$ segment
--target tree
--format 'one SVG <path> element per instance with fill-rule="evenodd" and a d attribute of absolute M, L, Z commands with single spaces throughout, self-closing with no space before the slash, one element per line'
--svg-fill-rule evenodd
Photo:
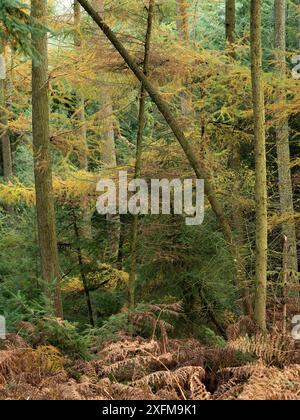
<path fill-rule="evenodd" d="M 287 263 L 288 289 L 293 289 L 294 301 L 298 299 L 298 294 L 295 290 L 299 287 L 297 274 L 298 270 L 297 253 L 296 232 L 294 218 L 293 192 L 290 165 L 289 125 L 288 117 L 284 115 L 282 119 L 276 124 L 276 135 L 277 155 L 279 184 L 280 206 L 281 213 L 286 219 L 282 226 L 282 231 L 283 235 L 286 239 L 287 245 Z M 279 79 L 277 91 L 277 101 L 280 106 L 285 108 L 287 104 L 287 99 L 286 90 L 279 85 L 287 78 L 286 77 L 287 68 L 286 63 L 286 0 L 275 0 L 275 71 Z"/>
<path fill-rule="evenodd" d="M 79 91 L 77 93 L 77 104 L 78 108 L 77 113 L 78 118 L 81 141 L 81 145 L 79 157 L 80 165 L 80 169 L 84 170 L 88 170 L 88 154 L 87 135 L 87 131 L 85 115 L 85 100 L 83 92 Z M 82 45 L 80 32 L 81 22 L 81 7 L 77 0 L 74 0 L 74 24 L 75 28 L 74 43 L 78 50 Z"/>
<path fill-rule="evenodd" d="M 189 31 L 188 10 L 187 0 L 177 0 L 177 27 L 180 39 L 182 40 L 188 45 L 190 41 Z"/>
<path fill-rule="evenodd" d="M 226 39 L 231 47 L 234 44 L 235 40 L 235 36 L 236 16 L 236 0 L 226 0 L 225 15 L 226 13 L 225 19 L 226 35 Z"/>
<path fill-rule="evenodd" d="M 256 184 L 255 188 L 256 206 L 256 286 L 255 309 L 255 319 L 260 330 L 266 331 L 266 309 L 267 287 L 267 265 L 268 247 L 267 222 L 268 224 L 267 205 L 267 175 L 265 119 L 264 89 L 262 63 L 262 39 L 261 35 L 262 13 L 262 7 L 261 0 L 251 0 L 251 60 L 253 100 L 254 120 L 255 156 L 255 168 Z"/>
<path fill-rule="evenodd" d="M 8 181 L 12 178 L 13 174 L 12 156 L 11 151 L 11 146 L 10 139 L 7 127 L 7 116 L 6 83 L 6 74 L 5 51 L 5 44 L 3 39 L 0 39 L 0 56 L 1 60 L 0 65 L 0 124 L 0 134 L 2 149 L 3 172 L 4 180 Z"/>
<path fill-rule="evenodd" d="M 235 174 L 233 189 L 233 202 L 232 204 L 233 208 L 232 225 L 236 235 L 236 242 L 238 250 L 236 254 L 236 283 L 243 299 L 243 305 L 245 313 L 251 316 L 253 315 L 253 310 L 249 288 L 247 284 L 247 277 L 244 263 L 241 255 L 241 251 L 245 244 L 245 238 L 243 212 L 238 198 L 242 187 L 242 180 L 240 176 L 241 164 L 241 151 L 240 142 L 234 140 L 231 145 L 230 166 Z M 235 0 L 226 0 L 225 33 L 229 49 L 229 55 L 234 61 L 235 57 L 235 51 L 234 46 L 235 38 L 236 16 L 236 4 Z"/>
<path fill-rule="evenodd" d="M 187 0 L 177 0 L 177 28 L 179 36 L 180 41 L 187 47 L 189 46 L 190 42 L 189 26 L 188 11 L 188 7 Z M 192 96 L 190 92 L 186 89 L 184 85 L 184 81 L 182 81 L 183 85 L 185 89 L 180 93 L 181 105 L 181 113 L 185 120 L 183 123 L 186 129 L 190 123 L 190 119 L 189 119 L 194 112 L 192 102 Z"/>
<path fill-rule="evenodd" d="M 114 121 L 113 103 L 109 88 L 102 82 L 100 88 L 100 98 L 99 102 L 101 107 L 98 116 L 98 122 L 101 127 L 101 141 L 100 145 L 101 161 L 104 167 L 111 169 L 117 168 L 117 160 L 115 144 Z M 116 261 L 119 253 L 120 233 L 120 216 L 116 215 L 107 215 L 107 221 L 109 226 L 108 231 L 109 232 L 110 252 L 109 258 L 113 261 Z M 104 0 L 93 0 L 93 5 L 96 11 L 102 16 L 104 12 Z M 103 44 L 99 38 L 99 42 L 97 45 L 97 50 L 98 54 L 101 54 Z"/>
<path fill-rule="evenodd" d="M 134 214 L 132 223 L 131 240 L 130 272 L 129 281 L 129 302 L 131 307 L 133 307 L 135 303 L 135 289 L 137 269 L 137 252 L 138 230 L 138 216 Z M 135 179 L 139 178 L 141 174 L 142 164 L 142 145 L 145 126 L 145 119 L 146 93 L 143 83 L 141 87 L 139 106 L 138 126 L 135 169 Z M 150 58 L 150 47 L 152 31 L 154 10 L 154 0 L 150 0 L 149 3 L 148 14 L 147 29 L 145 41 L 144 62 L 143 71 L 147 77 Z"/>
<path fill-rule="evenodd" d="M 82 222 L 78 228 L 78 226 L 75 209 L 73 212 L 73 219 L 74 231 L 77 242 L 78 242 L 76 251 L 77 251 L 78 262 L 80 269 L 80 273 L 84 288 L 85 293 L 90 324 L 94 327 L 94 320 L 91 300 L 86 277 L 84 270 L 84 265 L 81 246 L 80 245 L 80 241 L 82 238 L 90 240 L 92 236 L 90 206 L 88 201 L 85 196 L 81 200 L 80 206 L 82 218 Z M 77 117 L 79 125 L 79 130 L 81 141 L 79 156 L 79 165 L 81 170 L 88 171 L 89 169 L 89 153 L 87 139 L 87 128 L 85 114 L 85 97 L 82 91 L 78 90 L 77 93 Z M 74 0 L 74 24 L 75 28 L 74 43 L 76 47 L 79 51 L 82 45 L 80 30 L 81 26 L 81 7 L 77 0 Z"/>
<path fill-rule="evenodd" d="M 32 67 L 32 117 L 33 145 L 34 165 L 38 235 L 41 259 L 42 277 L 49 284 L 50 290 L 55 284 L 55 291 L 50 293 L 53 302 L 55 313 L 58 318 L 63 316 L 60 286 L 60 280 L 58 256 L 55 217 L 52 180 L 52 173 L 50 147 L 49 122 L 48 79 L 48 49 L 47 32 L 45 31 L 41 34 L 32 33 L 32 42 L 33 46 L 39 57 L 33 58 Z M 31 5 L 31 16 L 39 22 L 45 23 L 47 15 L 47 0 L 32 0 Z"/>

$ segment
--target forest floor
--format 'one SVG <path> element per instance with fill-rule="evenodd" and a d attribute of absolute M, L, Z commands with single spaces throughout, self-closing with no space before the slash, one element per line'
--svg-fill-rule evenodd
<path fill-rule="evenodd" d="M 193 339 L 185 340 L 172 339 L 161 342 L 154 340 L 146 340 L 139 337 L 121 337 L 120 341 L 108 343 L 99 350 L 94 349 L 95 355 L 91 361 L 73 360 L 62 355 L 54 346 L 40 346 L 34 349 L 28 345 L 20 336 L 11 334 L 1 343 L 0 358 L 0 400 L 186 400 L 300 400 L 300 354 L 295 348 L 295 344 L 275 334 L 264 337 L 258 335 L 252 338 L 238 337 L 229 341 L 226 347 L 208 347 Z"/>

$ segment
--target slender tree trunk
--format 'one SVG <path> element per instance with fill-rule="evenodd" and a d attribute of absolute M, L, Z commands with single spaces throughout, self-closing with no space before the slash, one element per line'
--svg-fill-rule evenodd
<path fill-rule="evenodd" d="M 137 253 L 138 231 L 138 223 L 139 217 L 135 215 L 132 222 L 131 249 L 131 257 L 129 283 L 129 303 L 132 308 L 135 304 L 135 295 L 137 268 Z M 141 174 L 142 162 L 142 145 L 145 126 L 145 113 L 146 97 L 147 95 L 143 83 L 141 89 L 140 96 L 137 139 L 135 171 L 135 178 L 139 178 Z M 154 10 L 154 0 L 150 0 L 149 3 L 147 27 L 147 31 L 145 41 L 144 66 L 143 69 L 145 75 L 147 76 L 149 63 L 152 29 Z"/>
<path fill-rule="evenodd" d="M 87 131 L 85 113 L 85 101 L 84 94 L 79 90 L 76 95 L 77 95 L 78 114 L 78 121 L 80 125 L 80 136 L 82 140 L 81 142 L 81 146 L 79 158 L 80 164 L 80 169 L 88 170 L 88 156 L 87 135 Z M 76 48 L 79 49 L 81 48 L 82 44 L 80 32 L 81 22 L 81 7 L 77 0 L 74 0 L 74 27 L 75 25 L 74 43 Z"/>
<path fill-rule="evenodd" d="M 55 314 L 58 317 L 62 317 L 62 305 L 60 287 L 60 280 L 55 219 L 50 148 L 49 125 L 48 82 L 48 58 L 47 33 L 43 34 L 34 34 L 32 37 L 32 43 L 34 47 L 39 54 L 39 59 L 33 59 L 32 68 L 32 110 L 33 144 L 35 183 L 38 233 L 41 258 L 42 276 L 44 280 L 48 282 L 51 289 L 54 284 L 56 289 L 51 295 L 54 304 Z M 44 24 L 47 16 L 47 0 L 31 0 L 31 16 Z"/>
<path fill-rule="evenodd" d="M 174 118 L 173 114 L 168 105 L 158 91 L 139 67 L 120 41 L 118 39 L 114 33 L 95 10 L 91 6 L 87 0 L 78 0 L 85 10 L 90 15 L 123 58 L 126 63 L 141 83 L 143 83 L 144 87 L 163 116 L 180 144 L 197 177 L 205 180 L 205 191 L 214 212 L 222 228 L 224 236 L 229 246 L 233 256 L 235 256 L 235 251 L 233 245 L 233 238 L 231 228 L 226 217 L 222 206 L 219 201 L 215 190 L 210 178 L 209 174 L 197 159 L 192 147 L 186 138 L 185 135 L 176 119 Z"/>
<path fill-rule="evenodd" d="M 184 41 L 187 45 L 190 43 L 189 28 L 188 7 L 187 0 L 177 0 L 177 27 L 180 39 Z"/>
<path fill-rule="evenodd" d="M 83 261 L 82 252 L 79 242 L 80 242 L 80 236 L 79 229 L 77 224 L 77 220 L 75 210 L 73 210 L 73 223 L 74 231 L 77 243 L 77 248 L 76 248 L 81 277 L 84 288 L 84 290 L 86 298 L 88 313 L 90 324 L 94 327 L 95 325 L 92 306 L 88 284 L 85 273 L 84 269 L 84 265 Z"/>
<path fill-rule="evenodd" d="M 188 11 L 188 7 L 187 0 L 177 0 L 177 28 L 179 36 L 180 41 L 189 46 L 190 42 L 189 26 Z M 191 95 L 186 88 L 185 91 L 180 92 L 181 107 L 181 111 L 185 121 L 183 121 L 184 127 L 185 129 L 190 127 L 192 117 L 194 112 L 193 107 Z M 182 81 L 182 82 L 184 86 L 184 81 Z"/>
<path fill-rule="evenodd" d="M 231 48 L 235 42 L 235 36 L 236 16 L 236 0 L 226 0 L 226 15 L 225 19 L 226 33 L 226 39 L 230 46 Z M 234 55 L 234 50 L 233 53 Z"/>
<path fill-rule="evenodd" d="M 115 143 L 114 122 L 113 104 L 109 88 L 103 84 L 100 91 L 101 93 L 101 114 L 99 117 L 100 121 L 99 122 L 102 127 L 101 132 L 101 145 L 100 149 L 101 155 L 101 159 L 103 166 L 112 169 L 117 167 L 117 160 Z M 117 262 L 118 258 L 120 241 L 120 215 L 107 215 L 109 243 L 110 245 L 109 257 L 112 262 Z M 94 8 L 99 15 L 103 15 L 104 11 L 104 0 L 93 0 L 92 5 L 93 3 Z M 101 50 L 99 47 L 99 54 L 101 54 Z"/>
<path fill-rule="evenodd" d="M 79 91 L 76 93 L 77 97 L 77 104 L 78 108 L 77 117 L 79 125 L 79 130 L 81 141 L 80 147 L 79 158 L 80 169 L 84 171 L 89 171 L 89 152 L 87 138 L 87 129 L 85 113 L 85 99 L 84 95 L 82 91 Z M 79 229 L 80 237 L 90 240 L 92 236 L 91 215 L 90 206 L 88 201 L 85 196 L 81 200 L 82 222 Z M 80 32 L 81 20 L 81 7 L 77 0 L 74 0 L 74 22 L 75 28 L 74 43 L 76 47 L 79 51 L 82 45 Z"/>
<path fill-rule="evenodd" d="M 288 219 L 282 226 L 283 237 L 286 237 L 286 260 L 285 269 L 288 271 L 287 276 L 287 293 L 292 299 L 291 306 L 297 307 L 299 294 L 297 251 L 296 232 L 295 223 L 293 219 L 294 214 L 293 195 L 292 183 L 290 165 L 289 125 L 288 117 L 284 117 L 283 120 L 276 125 L 276 135 L 277 153 L 279 182 L 280 210 Z M 286 60 L 286 0 L 275 0 L 275 52 L 276 66 L 275 70 L 278 76 L 281 80 L 285 80 L 287 71 Z M 286 107 L 286 89 L 279 87 L 277 90 L 277 100 L 281 105 Z M 290 309 L 288 304 L 288 311 Z"/>
<path fill-rule="evenodd" d="M 241 252 L 245 244 L 245 238 L 243 212 L 238 199 L 241 190 L 242 184 L 240 176 L 241 164 L 241 156 L 240 143 L 234 140 L 231 147 L 230 165 L 236 176 L 233 187 L 233 228 L 235 232 L 237 249 L 236 254 L 236 284 L 239 290 L 243 300 L 243 306 L 245 314 L 253 317 L 253 309 L 251 299 L 251 294 L 247 282 L 247 276 Z M 235 37 L 236 13 L 236 0 L 226 0 L 226 17 L 225 21 L 226 33 L 226 38 L 229 48 L 229 56 L 233 59 L 235 59 L 235 51 L 234 47 Z"/>
<path fill-rule="evenodd" d="M 261 34 L 262 4 L 261 0 L 251 0 L 251 51 L 252 73 L 253 104 L 254 114 L 255 152 L 256 171 L 256 287 L 255 310 L 255 319 L 261 331 L 266 331 L 266 310 L 267 288 L 267 257 L 268 251 L 267 220 L 267 175 L 265 121 L 264 86 L 263 81 L 262 58 L 262 39 Z"/>
<path fill-rule="evenodd" d="M 5 46 L 2 40 L 0 38 L 0 54 L 1 58 L 0 85 L 0 134 L 2 149 L 3 173 L 4 179 L 6 182 L 10 181 L 13 175 L 13 169 L 12 160 L 11 147 L 9 135 L 7 128 L 8 121 L 7 114 L 6 89 L 6 74 L 5 51 Z"/>

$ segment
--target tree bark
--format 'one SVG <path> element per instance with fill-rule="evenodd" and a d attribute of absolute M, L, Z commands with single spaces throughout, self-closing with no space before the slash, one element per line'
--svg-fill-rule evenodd
<path fill-rule="evenodd" d="M 287 244 L 286 249 L 286 259 L 285 270 L 287 270 L 287 294 L 293 300 L 290 307 L 299 305 L 299 292 L 297 252 L 296 232 L 295 223 L 293 218 L 294 214 L 293 194 L 290 164 L 289 125 L 288 117 L 284 117 L 283 120 L 276 125 L 276 138 L 279 182 L 280 210 L 282 215 L 286 216 L 288 220 L 282 224 L 282 232 Z M 275 71 L 280 80 L 285 80 L 287 71 L 286 58 L 286 0 L 275 0 L 275 58 L 276 66 Z M 287 103 L 287 97 L 286 90 L 279 86 L 277 90 L 277 101 L 281 106 L 286 107 Z"/>
<path fill-rule="evenodd" d="M 44 34 L 32 34 L 32 45 L 39 54 L 39 59 L 33 59 L 32 68 L 32 112 L 33 146 L 36 199 L 38 234 L 41 258 L 42 278 L 48 283 L 50 290 L 55 284 L 55 291 L 50 293 L 53 303 L 56 317 L 63 317 L 60 284 L 60 280 L 56 233 L 51 162 L 50 147 L 49 124 L 48 83 L 48 50 L 47 33 Z M 31 14 L 33 18 L 45 23 L 47 15 L 47 0 L 31 0 Z"/>
<path fill-rule="evenodd" d="M 226 12 L 225 10 L 226 15 L 225 19 L 226 33 L 226 39 L 231 47 L 234 44 L 235 40 L 235 36 L 236 16 L 236 0 L 226 0 Z"/>
<path fill-rule="evenodd" d="M 268 250 L 267 221 L 267 175 L 265 121 L 264 89 L 262 63 L 262 40 L 261 33 L 262 5 L 261 0 L 251 0 L 251 47 L 252 79 L 254 119 L 255 151 L 255 159 L 256 167 L 255 171 L 256 177 L 256 185 L 255 189 L 256 201 L 256 286 L 255 309 L 255 319 L 258 326 L 261 331 L 266 331 L 266 310 L 267 288 L 267 256 Z"/>
<path fill-rule="evenodd" d="M 137 252 L 138 230 L 138 216 L 134 214 L 131 229 L 131 258 L 130 265 L 129 288 L 129 303 L 132 308 L 135 304 L 136 274 L 137 276 Z M 140 96 L 137 139 L 135 171 L 135 179 L 139 178 L 141 174 L 142 162 L 142 145 L 145 126 L 145 115 L 146 95 L 146 91 L 142 83 Z M 150 57 L 150 48 L 152 31 L 154 10 L 154 0 L 149 1 L 147 28 L 145 43 L 144 62 L 143 71 L 147 77 Z"/>

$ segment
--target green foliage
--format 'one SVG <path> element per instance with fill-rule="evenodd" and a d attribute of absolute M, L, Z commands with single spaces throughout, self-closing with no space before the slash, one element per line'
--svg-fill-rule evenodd
<path fill-rule="evenodd" d="M 205 326 L 200 326 L 197 331 L 196 338 L 202 343 L 208 346 L 218 347 L 225 348 L 227 344 L 226 340 L 222 337 L 218 336 L 213 330 Z"/>
<path fill-rule="evenodd" d="M 126 313 L 117 313 L 119 314 L 112 315 L 105 321 L 101 327 L 93 330 L 94 340 L 97 345 L 101 347 L 105 342 L 113 341 L 117 341 L 120 337 L 120 333 L 131 335 L 134 331 L 134 327 L 129 323 L 128 314 Z"/>
<path fill-rule="evenodd" d="M 20 0 L 0 0 L 0 37 L 2 41 L 10 43 L 13 49 L 22 51 L 25 56 L 30 57 L 33 53 L 36 57 L 36 52 L 32 49 L 31 40 L 31 36 L 34 32 L 40 35 L 48 30 L 42 25 L 33 19 L 28 12 L 28 6 Z"/>
<path fill-rule="evenodd" d="M 81 334 L 79 333 L 75 324 L 55 318 L 44 318 L 36 321 L 36 331 L 33 340 L 33 344 L 37 346 L 42 345 L 51 345 L 55 347 L 65 354 L 73 358 L 79 358 L 87 360 L 91 357 L 88 349 L 90 344 L 90 334 Z"/>

